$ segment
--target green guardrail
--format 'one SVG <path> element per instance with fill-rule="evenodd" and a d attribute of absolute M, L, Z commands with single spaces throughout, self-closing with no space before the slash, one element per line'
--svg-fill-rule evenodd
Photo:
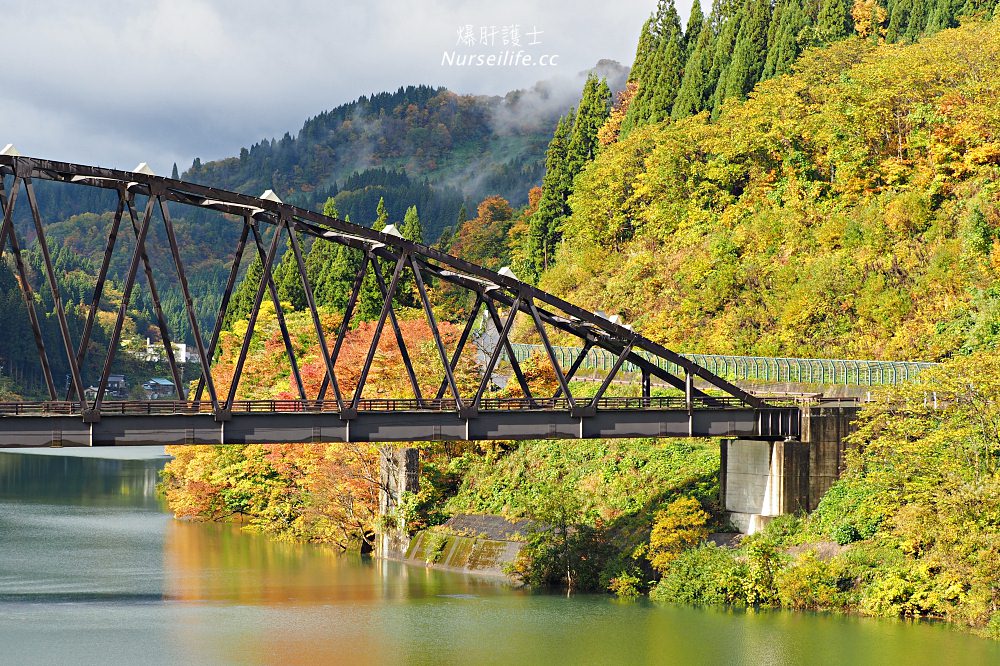
<path fill-rule="evenodd" d="M 923 370 L 937 364 L 926 362 L 904 362 L 834 359 L 779 358 L 698 354 L 681 354 L 687 359 L 723 378 L 732 381 L 758 381 L 762 382 L 857 386 L 896 385 L 913 379 Z M 580 370 L 611 371 L 617 359 L 615 354 L 601 348 L 590 348 Z M 558 363 L 565 369 L 569 368 L 576 360 L 582 348 L 555 346 L 554 350 Z M 512 344 L 515 357 L 521 363 L 533 354 L 545 355 L 544 346 L 529 344 Z M 683 372 L 676 364 L 665 361 L 646 352 L 636 350 L 638 354 L 666 371 L 679 375 Z M 622 365 L 622 373 L 640 373 L 640 369 L 629 361 Z M 505 360 L 507 355 L 505 351 L 502 356 Z"/>

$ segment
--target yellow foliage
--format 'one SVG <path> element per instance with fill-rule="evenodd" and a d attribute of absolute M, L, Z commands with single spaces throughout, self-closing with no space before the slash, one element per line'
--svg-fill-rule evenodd
<path fill-rule="evenodd" d="M 577 177 L 555 267 L 541 276 L 540 286 L 593 309 L 617 312 L 649 337 L 683 351 L 742 354 L 931 360 L 992 343 L 993 285 L 1000 273 L 993 245 L 1000 237 L 1000 223 L 990 216 L 1000 195 L 996 128 L 1000 123 L 1000 31 L 997 22 L 968 24 L 909 45 L 878 44 L 855 38 L 803 53 L 792 74 L 760 83 L 745 102 L 729 101 L 718 120 L 705 115 L 643 127 L 610 145 Z M 878 4 L 865 0 L 858 7 L 880 17 Z M 972 206 L 981 208 L 985 222 L 969 222 Z"/>
<path fill-rule="evenodd" d="M 851 12 L 855 30 L 862 39 L 871 36 L 884 39 L 886 33 L 885 24 L 887 17 L 887 11 L 875 0 L 855 0 Z"/>
<path fill-rule="evenodd" d="M 682 497 L 668 505 L 665 510 L 658 512 L 651 532 L 647 558 L 654 569 L 663 575 L 668 569 L 671 563 L 686 549 L 697 546 L 707 538 L 709 532 L 706 526 L 710 517 L 701 507 L 698 501 L 691 497 Z"/>

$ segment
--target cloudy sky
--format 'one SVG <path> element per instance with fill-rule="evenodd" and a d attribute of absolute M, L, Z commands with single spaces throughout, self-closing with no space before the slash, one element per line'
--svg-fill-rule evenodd
<path fill-rule="evenodd" d="M 0 74 L 0 145 L 13 142 L 22 154 L 126 169 L 147 160 L 157 173 L 167 174 L 175 160 L 182 170 L 197 156 L 205 160 L 237 154 L 241 146 L 299 129 L 306 118 L 364 94 L 420 83 L 446 86 L 458 92 L 498 94 L 548 78 L 571 76 L 606 57 L 630 64 L 642 22 L 656 5 L 653 0 L 378 0 L 2 0 L 5 62 Z M 533 62 L 555 60 L 555 65 L 457 65 L 461 57 L 480 55 L 509 61 L 529 55 Z M 678 0 L 681 16 L 687 16 L 692 0 Z"/>

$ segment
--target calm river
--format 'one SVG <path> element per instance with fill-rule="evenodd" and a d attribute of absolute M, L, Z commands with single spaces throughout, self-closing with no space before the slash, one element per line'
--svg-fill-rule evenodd
<path fill-rule="evenodd" d="M 398 564 L 338 555 L 323 548 L 279 543 L 229 527 L 172 521 L 155 495 L 155 483 L 165 458 L 143 459 L 156 449 L 96 450 L 69 455 L 0 452 L 0 664 L 226 664 L 410 663 L 613 664 L 636 663 L 719 664 L 1000 664 L 1000 645 L 940 626 L 780 612 L 748 613 L 618 602 L 608 597 L 531 594 L 498 583 Z"/>

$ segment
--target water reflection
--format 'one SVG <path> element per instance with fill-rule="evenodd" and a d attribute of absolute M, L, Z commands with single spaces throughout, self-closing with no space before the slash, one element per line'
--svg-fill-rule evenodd
<path fill-rule="evenodd" d="M 234 525 L 202 524 L 172 520 L 167 526 L 164 543 L 165 595 L 170 599 L 189 602 L 226 601 L 250 604 L 345 604 L 411 600 L 441 596 L 477 598 L 480 594 L 512 593 L 509 587 L 498 581 L 462 576 L 354 555 L 346 555 L 328 547 L 274 541 L 262 535 L 247 532 Z"/>
<path fill-rule="evenodd" d="M 429 663 L 540 663 L 841 664 L 1000 663 L 1000 646 L 944 627 L 794 613 L 755 613 L 616 602 L 602 595 L 575 597 L 525 593 L 494 581 L 341 554 L 321 547 L 272 541 L 230 525 L 198 524 L 171 520 L 155 497 L 156 476 L 163 460 L 108 460 L 0 453 L 0 663 L 202 664 Z"/>
<path fill-rule="evenodd" d="M 116 506 L 155 509 L 161 507 L 155 491 L 160 472 L 166 460 L 165 456 L 148 459 L 123 459 L 96 457 L 102 455 L 114 456 L 115 450 L 82 450 L 73 455 L 52 455 L 50 451 L 43 453 L 18 453 L 0 450 L 0 499 L 27 502 L 51 502 L 87 506 Z M 123 455 L 135 455 L 135 451 L 126 451 Z"/>

